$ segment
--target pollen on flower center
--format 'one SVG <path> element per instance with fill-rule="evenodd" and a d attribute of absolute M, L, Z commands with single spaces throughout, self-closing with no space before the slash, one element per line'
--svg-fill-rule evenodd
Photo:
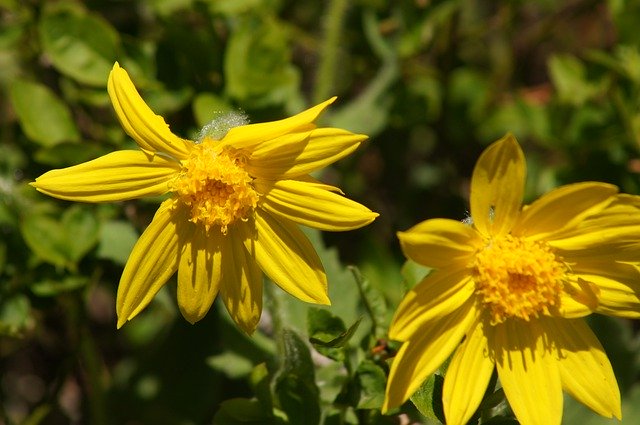
<path fill-rule="evenodd" d="M 214 139 L 205 139 L 199 144 L 195 145 L 188 159 L 183 162 L 183 169 L 176 179 L 171 182 L 171 189 L 185 205 L 191 209 L 191 221 L 205 226 L 207 230 L 213 226 L 220 226 L 222 232 L 226 234 L 228 226 L 237 220 L 246 220 L 252 210 L 256 207 L 258 196 L 252 185 L 253 179 L 244 168 L 244 157 L 228 149 L 220 148 Z"/>
<path fill-rule="evenodd" d="M 567 273 L 567 267 L 545 242 L 532 241 L 507 235 L 490 241 L 485 248 L 476 255 L 473 265 L 473 277 L 476 287 L 476 293 L 490 314 L 493 325 L 504 321 L 509 318 L 518 318 L 526 320 L 537 317 L 542 314 L 549 314 L 549 308 L 559 305 L 560 296 Z"/>

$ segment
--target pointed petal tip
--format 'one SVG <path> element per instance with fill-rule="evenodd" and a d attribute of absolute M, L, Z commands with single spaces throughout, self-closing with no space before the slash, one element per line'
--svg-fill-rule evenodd
<path fill-rule="evenodd" d="M 128 320 L 123 317 L 118 317 L 117 326 L 117 328 L 118 330 L 122 328 L 122 327 Z"/>
<path fill-rule="evenodd" d="M 186 321 L 192 325 L 194 325 L 202 318 L 199 318 L 186 312 L 181 309 L 180 310 L 181 312 L 183 317 Z"/>
<path fill-rule="evenodd" d="M 236 324 L 243 332 L 249 336 L 253 335 L 256 329 L 259 322 L 259 316 L 257 320 L 249 322 L 242 322 L 235 319 L 233 320 Z"/>
<path fill-rule="evenodd" d="M 314 304 L 330 306 L 331 305 L 331 301 L 326 290 L 325 292 L 310 294 L 304 299 L 298 296 L 295 297 L 305 302 Z M 325 283 L 325 287 L 326 289 L 326 281 Z"/>

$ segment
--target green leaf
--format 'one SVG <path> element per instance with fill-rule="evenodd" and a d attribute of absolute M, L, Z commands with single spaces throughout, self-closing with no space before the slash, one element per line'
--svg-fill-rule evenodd
<path fill-rule="evenodd" d="M 386 385 L 386 375 L 383 369 L 375 363 L 369 360 L 363 360 L 358 366 L 356 372 L 356 376 L 359 392 L 357 404 L 357 408 L 362 409 L 380 409 L 384 400 Z"/>
<path fill-rule="evenodd" d="M 165 17 L 169 17 L 173 14 L 183 10 L 191 8 L 194 0 L 155 0 L 151 2 L 150 1 L 150 5 L 158 15 Z"/>
<path fill-rule="evenodd" d="M 415 393 L 411 396 L 410 400 L 416 407 L 421 414 L 428 418 L 438 420 L 442 423 L 445 423 L 442 402 L 442 391 L 444 379 L 441 375 L 435 374 L 427 379 Z"/>
<path fill-rule="evenodd" d="M 56 168 L 61 168 L 85 162 L 96 158 L 107 153 L 105 149 L 95 144 L 81 143 L 68 143 L 64 142 L 53 146 L 42 148 L 35 153 L 34 158 L 37 162 Z"/>
<path fill-rule="evenodd" d="M 264 2 L 264 0 L 217 0 L 215 1 L 209 2 L 211 11 L 214 13 L 218 13 L 231 16 L 238 15 L 246 12 L 250 10 L 254 10 L 260 7 Z"/>
<path fill-rule="evenodd" d="M 298 70 L 291 64 L 291 55 L 288 37 L 283 25 L 281 25 L 272 18 L 262 16 L 242 19 L 234 29 L 226 48 L 224 66 L 226 85 L 225 90 L 228 95 L 244 104 L 254 108 L 285 103 L 297 90 L 300 78 Z"/>
<path fill-rule="evenodd" d="M 212 93 L 201 93 L 195 97 L 192 105 L 196 123 L 201 127 L 210 122 L 220 114 L 232 111 L 233 109 L 229 103 L 220 97 Z"/>
<path fill-rule="evenodd" d="M 80 136 L 68 108 L 52 91 L 42 84 L 19 79 L 12 82 L 9 90 L 9 94 L 12 104 L 24 133 L 32 140 L 43 146 L 52 146 L 65 141 L 74 142 L 79 141 Z"/>
<path fill-rule="evenodd" d="M 71 267 L 72 265 L 68 259 L 66 245 L 66 236 L 64 230 L 58 222 L 47 216 L 36 214 L 28 214 L 24 218 L 21 224 L 21 231 L 26 243 L 33 252 L 43 260 L 58 267 Z"/>
<path fill-rule="evenodd" d="M 335 316 L 328 310 L 316 307 L 309 307 L 307 314 L 307 324 L 309 339 L 319 353 L 336 361 L 343 362 L 347 356 L 344 348 L 357 330 L 362 318 L 359 319 L 346 330 L 344 323 L 341 318 Z"/>
<path fill-rule="evenodd" d="M 66 210 L 62 217 L 61 224 L 63 227 L 66 237 L 67 255 L 69 259 L 75 262 L 79 261 L 83 256 L 97 244 L 99 237 L 99 223 L 95 217 L 92 210 L 85 208 L 80 205 L 74 205 Z"/>
<path fill-rule="evenodd" d="M 315 345 L 326 347 L 338 348 L 346 345 L 357 329 L 362 319 L 358 320 L 346 330 L 343 320 L 338 317 L 331 314 L 328 310 L 315 307 L 308 309 L 308 331 L 310 336 L 309 340 Z"/>
<path fill-rule="evenodd" d="M 431 270 L 430 268 L 419 264 L 411 260 L 407 260 L 403 265 L 401 269 L 401 274 L 403 278 L 403 282 L 405 287 L 407 291 L 411 289 L 420 282 L 423 278 L 427 276 Z"/>
<path fill-rule="evenodd" d="M 553 55 L 549 61 L 548 65 L 551 78 L 558 93 L 558 97 L 561 102 L 576 106 L 580 106 L 597 92 L 597 88 L 589 83 L 586 78 L 586 70 L 584 64 L 576 58 L 570 55 Z"/>
<path fill-rule="evenodd" d="M 109 221 L 102 224 L 99 239 L 99 245 L 96 253 L 97 257 L 111 260 L 120 265 L 125 264 L 138 238 L 138 234 L 131 222 L 117 221 Z"/>
<path fill-rule="evenodd" d="M 276 423 L 270 412 L 264 410 L 264 406 L 257 400 L 253 400 L 242 398 L 234 398 L 222 402 L 213 419 L 213 425 L 229 425 L 252 424 L 258 425 Z"/>
<path fill-rule="evenodd" d="M 271 393 L 271 388 L 270 375 L 266 363 L 263 362 L 255 366 L 250 373 L 249 382 L 257 398 L 268 410 L 272 410 L 273 406 L 273 401 Z"/>
<path fill-rule="evenodd" d="M 69 276 L 59 280 L 54 280 L 50 279 L 35 283 L 30 288 L 35 295 L 42 297 L 51 297 L 56 296 L 61 293 L 72 291 L 85 286 L 90 280 L 84 276 Z"/>
<path fill-rule="evenodd" d="M 118 33 L 106 20 L 99 16 L 87 13 L 77 8 L 66 7 L 46 8 L 38 27 L 44 52 L 59 71 L 82 83 L 94 86 L 106 87 L 109 73 L 118 55 L 120 44 Z"/>
<path fill-rule="evenodd" d="M 315 382 L 314 368 L 308 346 L 304 342 L 296 333 L 288 329 L 284 329 L 282 334 L 283 362 L 275 383 L 275 391 L 280 407 L 286 414 L 291 424 L 307 424 L 311 425 L 318 424 L 320 419 L 319 391 Z"/>
<path fill-rule="evenodd" d="M 91 211 L 79 205 L 74 205 L 64 212 L 59 222 L 43 214 L 26 214 L 21 225 L 21 230 L 26 242 L 33 252 L 45 261 L 59 267 L 64 267 L 74 270 L 77 262 L 98 242 L 99 224 Z"/>
<path fill-rule="evenodd" d="M 225 351 L 220 354 L 212 356 L 207 359 L 207 364 L 216 370 L 223 373 L 230 378 L 235 379 L 246 377 L 252 370 L 253 366 L 250 360 L 243 356 L 232 351 Z"/>
<path fill-rule="evenodd" d="M 28 298 L 22 294 L 17 294 L 13 296 L 0 301 L 0 335 L 15 336 L 13 337 L 19 336 L 22 331 L 26 328 L 31 320 L 30 314 L 30 303 Z"/>

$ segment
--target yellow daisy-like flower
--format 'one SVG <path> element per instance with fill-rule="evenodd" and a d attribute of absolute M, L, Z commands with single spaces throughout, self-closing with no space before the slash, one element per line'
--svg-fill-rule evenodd
<path fill-rule="evenodd" d="M 638 197 L 618 193 L 616 186 L 594 181 L 562 186 L 544 195 L 530 205 L 522 207 L 526 165 L 522 151 L 514 138 L 509 135 L 487 148 L 478 160 L 471 181 L 471 224 L 445 219 L 427 220 L 398 235 L 406 257 L 435 269 L 409 292 L 398 307 L 389 331 L 389 337 L 403 343 L 391 366 L 384 406 L 385 411 L 402 404 L 453 353 L 444 381 L 443 404 L 447 424 L 465 424 L 477 410 L 495 367 L 509 403 L 520 423 L 546 425 L 561 424 L 564 391 L 599 414 L 608 417 L 621 417 L 620 393 L 609 361 L 601 345 L 582 317 L 594 312 L 628 318 L 640 318 L 640 201 Z"/>
<path fill-rule="evenodd" d="M 373 221 L 378 214 L 343 196 L 339 189 L 316 181 L 308 174 L 332 163 L 354 151 L 367 137 L 336 128 L 317 128 L 314 122 L 334 98 L 287 119 L 273 122 L 238 126 L 231 129 L 219 141 L 207 136 L 197 143 L 177 137 L 171 132 L 162 117 L 155 115 L 141 98 L 125 70 L 116 63 L 108 79 L 108 92 L 122 126 L 142 150 L 117 151 L 85 163 L 45 173 L 32 184 L 40 192 L 60 199 L 87 202 L 121 201 L 171 192 L 172 196 L 161 204 L 152 221 L 136 243 L 124 270 L 117 293 L 118 328 L 143 310 L 172 275 L 178 271 L 177 297 L 180 311 L 193 324 L 206 314 L 219 292 L 234 321 L 249 334 L 254 330 L 261 314 L 263 272 L 284 290 L 306 302 L 329 304 L 326 276 L 317 253 L 297 225 L 301 224 L 323 230 L 342 231 L 361 227 Z"/>

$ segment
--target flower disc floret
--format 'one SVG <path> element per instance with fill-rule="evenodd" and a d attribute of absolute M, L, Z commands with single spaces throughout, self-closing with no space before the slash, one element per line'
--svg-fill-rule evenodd
<path fill-rule="evenodd" d="M 492 324 L 502 323 L 509 318 L 517 318 L 529 320 L 542 314 L 548 316 L 550 307 L 558 306 L 566 275 L 567 267 L 554 253 L 547 243 L 506 235 L 489 241 L 485 247 L 475 257 L 473 268 L 473 277 L 476 287 L 476 293 L 490 314 Z"/>
<path fill-rule="evenodd" d="M 246 220 L 257 204 L 258 195 L 253 187 L 253 179 L 244 168 L 244 157 L 239 153 L 229 148 L 220 148 L 216 140 L 206 138 L 202 143 L 195 145 L 189 156 L 183 163 L 183 169 L 171 184 L 172 191 L 177 194 L 180 201 L 189 207 L 191 214 L 190 221 L 197 224 L 203 224 L 208 231 L 212 226 L 220 226 L 221 231 L 226 234 L 228 226 L 238 220 Z"/>

